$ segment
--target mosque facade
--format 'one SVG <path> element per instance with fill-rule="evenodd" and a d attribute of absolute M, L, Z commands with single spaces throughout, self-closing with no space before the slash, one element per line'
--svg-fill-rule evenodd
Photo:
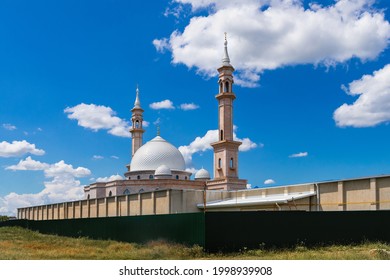
<path fill-rule="evenodd" d="M 242 142 L 233 140 L 233 102 L 236 96 L 233 90 L 234 81 L 233 76 L 234 68 L 230 63 L 227 46 L 227 41 L 225 37 L 222 65 L 217 69 L 219 73 L 218 86 L 218 94 L 215 96 L 218 102 L 218 126 L 219 136 L 218 141 L 211 144 L 214 150 L 213 178 L 211 178 L 210 172 L 202 168 L 194 174 L 186 170 L 184 158 L 178 149 L 158 134 L 155 138 L 143 144 L 143 135 L 145 131 L 143 127 L 143 115 L 144 111 L 141 104 L 139 91 L 137 87 L 134 105 L 131 111 L 132 115 L 131 119 L 132 125 L 130 132 L 132 136 L 132 146 L 131 161 L 125 173 L 125 179 L 111 182 L 97 182 L 88 186 L 84 187 L 85 197 L 91 199 L 166 189 L 198 189 L 221 190 L 238 190 L 246 188 L 247 181 L 239 178 L 238 149 Z"/>

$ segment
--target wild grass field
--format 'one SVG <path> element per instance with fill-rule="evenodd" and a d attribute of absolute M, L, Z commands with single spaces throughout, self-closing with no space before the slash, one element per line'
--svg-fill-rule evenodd
<path fill-rule="evenodd" d="M 170 243 L 163 241 L 155 241 L 144 244 L 127 243 L 107 240 L 93 240 L 85 238 L 72 238 L 41 234 L 37 232 L 18 227 L 0 227 L 0 260 L 40 260 L 44 259 L 65 260 L 81 260 L 85 259 L 92 260 L 126 260 L 179 259 L 189 260 L 190 259 L 211 259 L 215 260 L 228 259 L 237 259 L 244 260 L 251 259 L 284 260 L 375 260 L 390 259 L 390 244 L 378 243 L 368 243 L 357 245 L 352 245 L 344 246 L 338 245 L 310 248 L 303 246 L 298 246 L 292 249 L 283 249 L 267 250 L 263 249 L 251 250 L 244 250 L 240 252 L 225 254 L 227 253 L 210 253 L 204 252 L 202 248 L 198 246 L 187 247 L 183 245 Z"/>

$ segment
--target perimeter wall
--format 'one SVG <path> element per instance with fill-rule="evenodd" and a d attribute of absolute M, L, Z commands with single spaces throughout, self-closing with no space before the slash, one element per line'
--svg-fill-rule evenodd
<path fill-rule="evenodd" d="M 286 186 L 233 191 L 172 189 L 166 189 L 125 195 L 83 200 L 20 208 L 17 215 L 18 219 L 39 220 L 73 219 L 86 218 L 111 217 L 151 215 L 202 212 L 196 205 L 208 202 L 228 200 L 235 201 L 243 201 L 248 198 L 263 198 L 284 195 L 308 193 L 309 192 L 315 195 L 306 198 L 293 201 L 283 204 L 273 203 L 239 207 L 233 204 L 224 208 L 213 209 L 208 207 L 205 211 L 293 211 L 356 211 L 367 210 L 371 211 L 382 210 L 390 210 L 390 176 L 376 176 L 378 177 L 364 178 Z"/>

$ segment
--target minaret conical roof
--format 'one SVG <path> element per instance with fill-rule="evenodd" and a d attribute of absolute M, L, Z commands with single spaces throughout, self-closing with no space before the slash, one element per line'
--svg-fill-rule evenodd
<path fill-rule="evenodd" d="M 139 89 L 137 85 L 136 92 L 136 100 L 135 98 L 134 108 L 141 108 L 141 105 L 139 97 Z"/>
<path fill-rule="evenodd" d="M 231 66 L 232 68 L 232 65 L 230 63 L 230 59 L 228 53 L 227 44 L 228 44 L 226 35 L 226 31 L 225 33 L 225 37 L 224 48 L 224 56 L 222 60 L 222 66 Z"/>

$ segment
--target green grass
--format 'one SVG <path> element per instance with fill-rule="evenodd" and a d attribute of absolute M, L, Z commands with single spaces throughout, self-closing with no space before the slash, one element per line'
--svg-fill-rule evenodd
<path fill-rule="evenodd" d="M 202 248 L 198 246 L 188 247 L 183 245 L 170 243 L 163 241 L 155 241 L 144 244 L 126 243 L 108 240 L 93 240 L 85 238 L 72 238 L 41 234 L 37 232 L 17 227 L 0 227 L 0 260 L 7 260 L 12 259 L 17 260 L 62 259 L 72 259 L 79 260 L 86 259 L 97 260 L 110 259 L 114 260 L 131 259 L 145 260 L 152 259 L 254 259 L 281 260 L 325 260 L 330 259 L 343 260 L 348 259 L 367 260 L 390 259 L 390 245 L 381 243 L 369 243 L 353 246 L 341 246 L 337 245 L 320 247 L 310 249 L 303 246 L 298 246 L 294 249 L 264 250 L 246 250 L 237 253 L 223 254 L 211 254 L 203 252 Z"/>

